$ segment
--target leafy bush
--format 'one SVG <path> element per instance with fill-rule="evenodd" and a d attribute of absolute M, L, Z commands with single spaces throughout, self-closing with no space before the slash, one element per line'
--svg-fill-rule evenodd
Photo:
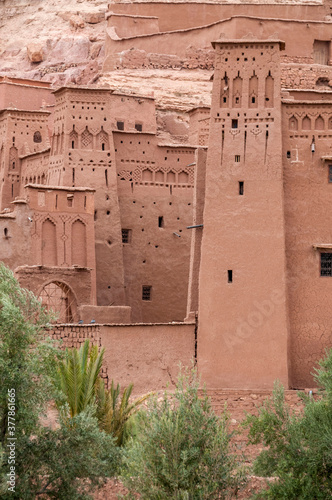
<path fill-rule="evenodd" d="M 112 379 L 111 387 L 108 391 L 105 387 L 104 381 L 101 378 L 97 387 L 97 417 L 99 422 L 100 428 L 106 432 L 112 434 L 116 439 L 117 446 L 122 446 L 125 442 L 127 438 L 132 432 L 133 418 L 138 411 L 141 404 L 151 395 L 149 394 L 145 395 L 130 402 L 130 398 L 133 388 L 133 383 L 124 389 L 121 399 L 120 396 L 120 386 L 119 384 L 115 387 Z"/>
<path fill-rule="evenodd" d="M 58 363 L 57 380 L 58 387 L 62 393 L 58 399 L 58 408 L 69 408 L 69 416 L 73 417 L 90 408 L 94 408 L 94 412 L 99 424 L 100 429 L 115 437 L 117 446 L 123 445 L 133 417 L 138 410 L 142 402 L 149 397 L 149 393 L 133 401 L 129 401 L 133 388 L 133 383 L 125 388 L 120 399 L 120 384 L 115 387 L 112 379 L 110 390 L 106 390 L 104 380 L 99 376 L 102 365 L 104 349 L 99 352 L 97 346 L 91 346 L 87 339 L 80 348 L 66 349 L 65 358 Z"/>
<path fill-rule="evenodd" d="M 131 494 L 140 493 L 142 499 L 154 500 L 173 499 L 219 499 L 226 498 L 228 493 L 237 489 L 239 482 L 239 478 L 235 463 L 235 458 L 230 454 L 229 445 L 230 436 L 227 431 L 227 417 L 218 418 L 213 412 L 208 398 L 205 393 L 201 400 L 199 394 L 199 381 L 195 370 L 180 376 L 174 394 L 164 393 L 160 400 L 155 396 L 148 401 L 148 411 L 138 413 L 137 438 L 133 440 L 125 458 L 126 467 L 123 479 Z"/>
<path fill-rule="evenodd" d="M 0 498 L 5 499 L 33 500 L 37 498 L 60 498 L 64 500 L 91 498 L 88 493 L 102 482 L 103 478 L 114 475 L 120 452 L 115 446 L 113 438 L 100 431 L 96 420 L 88 411 L 72 419 L 61 419 L 59 428 L 55 430 L 41 426 L 40 418 L 44 416 L 49 402 L 59 396 L 53 385 L 58 363 L 62 354 L 51 341 L 44 339 L 45 333 L 43 327 L 50 319 L 32 293 L 21 288 L 10 270 L 0 263 L 0 457 Z M 14 487 L 8 484 L 10 467 L 14 467 Z"/>
<path fill-rule="evenodd" d="M 272 401 L 266 401 L 264 406 L 260 408 L 258 416 L 247 416 L 246 425 L 250 427 L 249 434 L 250 443 L 256 444 L 261 443 L 268 448 L 261 452 L 254 465 L 254 471 L 258 474 L 264 476 L 276 476 L 277 480 L 271 483 L 268 490 L 264 490 L 258 494 L 257 498 L 297 500 L 325 500 L 332 497 L 332 350 L 320 363 L 320 367 L 316 372 L 316 378 L 319 384 L 324 390 L 320 399 L 315 399 L 302 395 L 305 410 L 299 415 L 292 413 L 289 407 L 285 404 L 283 387 L 279 384 L 275 385 Z"/>

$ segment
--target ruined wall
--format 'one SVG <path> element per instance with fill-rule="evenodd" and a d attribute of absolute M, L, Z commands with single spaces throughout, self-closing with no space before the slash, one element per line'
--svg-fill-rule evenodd
<path fill-rule="evenodd" d="M 211 70 L 214 66 L 214 56 L 210 45 L 211 41 L 221 38 L 240 38 L 253 36 L 263 39 L 268 38 L 272 35 L 286 42 L 286 50 L 284 55 L 286 62 L 306 63 L 310 64 L 315 62 L 314 44 L 315 40 L 327 41 L 331 40 L 331 21 L 301 21 L 296 18 L 284 19 L 273 19 L 272 14 L 264 17 L 261 13 L 256 17 L 245 15 L 236 15 L 232 14 L 230 18 L 223 16 L 218 20 L 210 24 L 199 23 L 194 27 L 137 36 L 129 34 L 125 37 L 119 37 L 113 28 L 109 28 L 105 46 L 106 54 L 103 70 L 105 72 L 120 68 L 141 68 L 206 69 Z M 326 64 L 331 60 L 331 50 L 330 45 L 327 49 L 329 53 Z M 294 44 L 294 30 L 297 34 Z"/>
<path fill-rule="evenodd" d="M 163 389 L 168 385 L 173 386 L 178 374 L 180 362 L 183 366 L 190 366 L 194 357 L 195 347 L 195 324 L 162 324 L 158 325 L 148 324 L 137 324 L 135 325 L 59 325 L 50 332 L 54 338 L 63 340 L 63 347 L 79 347 L 86 339 L 90 339 L 92 343 L 105 348 L 103 371 L 104 375 L 109 381 L 113 379 L 115 383 L 120 383 L 122 388 L 133 382 L 135 395 L 151 391 Z"/>
<path fill-rule="evenodd" d="M 217 0 L 203 1 L 173 1 L 171 2 L 150 0 L 152 1 L 135 1 L 130 3 L 119 1 L 112 1 L 109 5 L 109 13 L 105 15 L 109 18 L 109 26 L 113 24 L 113 17 L 108 17 L 113 13 L 134 16 L 149 16 L 157 18 L 159 23 L 159 31 L 163 32 L 177 30 L 193 28 L 206 25 L 237 15 L 247 15 L 249 11 L 251 16 L 281 19 L 315 20 L 323 20 L 325 16 L 329 14 L 329 4 L 320 0 L 316 1 L 311 1 L 309 5 L 302 1 L 282 1 L 278 2 L 268 1 L 249 1 L 236 3 L 232 1 L 221 1 Z M 118 36 L 131 36 L 129 29 L 125 35 Z"/>
<path fill-rule="evenodd" d="M 35 110 L 40 110 L 43 106 L 54 105 L 54 97 L 51 92 L 51 87 L 50 83 L 44 82 L 40 82 L 33 80 L 25 80 L 17 78 L 3 77 L 0 76 L 0 110 L 9 107 L 30 111 Z"/>
<path fill-rule="evenodd" d="M 315 249 L 314 245 L 331 244 L 332 240 L 330 213 L 326 208 L 330 204 L 332 186 L 329 169 L 332 164 L 332 151 L 331 144 L 332 134 L 331 101 L 325 103 L 305 101 L 292 102 L 289 100 L 283 104 L 283 151 L 282 149 L 284 176 L 286 236 L 287 278 L 291 339 L 290 348 L 291 374 L 291 387 L 301 388 L 313 385 L 312 370 L 318 360 L 322 358 L 325 348 L 332 347 L 330 317 L 328 313 L 332 288 L 331 276 L 320 276 L 321 266 L 321 253 L 330 252 L 329 247 Z M 330 161 L 321 159 L 325 156 L 330 157 Z M 316 99 L 321 100 L 318 93 Z"/>

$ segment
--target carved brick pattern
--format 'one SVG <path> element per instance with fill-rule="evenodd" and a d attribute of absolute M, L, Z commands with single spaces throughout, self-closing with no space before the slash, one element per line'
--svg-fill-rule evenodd
<path fill-rule="evenodd" d="M 92 135 L 87 128 L 83 131 L 81 138 L 81 143 L 83 148 L 87 149 L 91 149 L 92 147 L 93 137 Z"/>

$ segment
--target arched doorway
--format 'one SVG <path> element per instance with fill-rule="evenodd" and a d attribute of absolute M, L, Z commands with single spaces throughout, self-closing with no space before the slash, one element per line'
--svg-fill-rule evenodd
<path fill-rule="evenodd" d="M 77 321 L 77 304 L 73 293 L 69 286 L 62 282 L 58 281 L 54 281 L 45 285 L 42 290 L 39 296 L 43 306 L 49 311 L 53 311 L 56 315 L 56 323 L 71 323 Z"/>

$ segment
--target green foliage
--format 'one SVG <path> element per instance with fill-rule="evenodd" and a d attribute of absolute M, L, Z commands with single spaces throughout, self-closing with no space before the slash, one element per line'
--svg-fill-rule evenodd
<path fill-rule="evenodd" d="M 227 417 L 218 418 L 213 412 L 206 393 L 200 400 L 199 395 L 199 382 L 195 369 L 179 378 L 174 394 L 165 393 L 159 400 L 155 395 L 148 402 L 148 411 L 137 414 L 138 424 L 137 438 L 132 442 L 125 459 L 126 466 L 123 479 L 131 494 L 140 493 L 142 499 L 154 500 L 175 499 L 202 499 L 202 500 L 227 498 L 227 494 L 238 489 L 239 477 L 234 458 L 230 453 L 229 446 L 230 436 L 227 431 Z"/>
<path fill-rule="evenodd" d="M 96 389 L 99 383 L 99 373 L 101 369 L 104 352 L 104 348 L 98 354 L 98 346 L 93 346 L 90 348 L 89 340 L 86 340 L 84 344 L 78 349 L 66 349 L 65 359 L 59 363 L 59 375 L 60 387 L 66 397 L 66 402 L 68 403 L 71 417 L 76 416 L 94 403 L 95 399 Z"/>
<path fill-rule="evenodd" d="M 133 383 L 124 389 L 121 399 L 120 398 L 120 385 L 114 386 L 113 379 L 112 381 L 110 390 L 106 390 L 104 382 L 100 379 L 97 388 L 97 416 L 101 429 L 113 435 L 116 439 L 117 445 L 121 446 L 124 444 L 126 436 L 130 433 L 130 428 L 133 421 L 133 416 L 138 412 L 140 405 L 151 395 L 149 394 L 145 395 L 131 402 L 129 401 L 133 388 Z"/>
<path fill-rule="evenodd" d="M 150 395 L 146 395 L 131 402 L 129 401 L 133 388 L 133 383 L 124 389 L 121 399 L 120 396 L 120 384 L 115 387 L 112 379 L 110 390 L 106 390 L 104 381 L 99 375 L 102 365 L 104 350 L 103 348 L 98 355 L 98 346 L 90 346 L 89 339 L 78 349 L 66 349 L 65 359 L 59 362 L 58 369 L 58 385 L 64 396 L 59 398 L 58 408 L 68 405 L 70 417 L 74 417 L 89 408 L 93 407 L 98 420 L 100 429 L 115 437 L 117 446 L 122 446 L 131 424 L 131 420 L 141 404 Z"/>
<path fill-rule="evenodd" d="M 0 442 L 3 446 L 7 436 L 8 422 L 8 390 L 14 389 L 16 402 L 15 416 L 16 432 L 28 435 L 35 430 L 38 420 L 53 392 L 53 385 L 52 381 L 56 370 L 56 360 L 60 355 L 50 340 L 44 340 L 45 333 L 42 327 L 51 319 L 45 313 L 40 303 L 31 292 L 21 288 L 10 270 L 1 263 L 0 268 L 0 414 Z"/>
<path fill-rule="evenodd" d="M 98 487 L 104 485 L 104 478 L 115 474 L 120 463 L 120 455 L 112 437 L 100 431 L 96 419 L 92 416 L 91 409 L 69 419 L 65 418 L 60 420 L 61 428 L 54 430 L 47 428 L 40 428 L 38 434 L 32 437 L 22 437 L 17 448 L 17 462 L 19 466 L 15 493 L 8 491 L 4 488 L 0 495 L 2 499 L 34 500 L 36 498 L 54 498 L 64 500 L 92 499 L 91 493 Z"/>
<path fill-rule="evenodd" d="M 0 263 L 0 455 L 0 497 L 4 499 L 32 500 L 36 498 L 60 498 L 64 500 L 91 498 L 88 493 L 105 477 L 115 473 L 115 463 L 119 457 L 119 452 L 115 446 L 113 438 L 100 431 L 96 419 L 86 412 L 72 419 L 61 419 L 59 428 L 55 430 L 41 426 L 40 419 L 45 413 L 49 402 L 59 396 L 54 387 L 54 380 L 62 354 L 51 341 L 44 339 L 45 333 L 43 326 L 51 319 L 44 311 L 40 303 L 31 292 L 21 288 L 10 270 Z M 8 491 L 9 460 L 15 469 L 15 484 L 14 491 Z M 11 431 L 15 434 L 15 456 L 10 455 L 8 445 L 11 441 Z M 14 419 L 15 426 L 13 431 L 13 424 L 8 425 L 9 419 Z M 12 397 L 8 397 L 9 389 Z M 12 403 L 9 409 L 8 402 Z"/>
<path fill-rule="evenodd" d="M 260 408 L 258 416 L 248 416 L 246 423 L 249 428 L 249 441 L 254 444 L 261 443 L 269 448 L 262 451 L 254 465 L 254 469 L 257 474 L 265 476 L 275 475 L 278 479 L 270 485 L 269 489 L 260 493 L 256 498 L 262 498 L 296 500 L 323 500 L 332 497 L 332 362 L 332 350 L 320 364 L 320 369 L 316 370 L 316 377 L 318 382 L 324 390 L 321 399 L 315 399 L 303 396 L 304 410 L 302 414 L 298 415 L 293 414 L 285 403 L 283 389 L 278 383 L 275 387 L 272 401 L 268 401 Z"/>

